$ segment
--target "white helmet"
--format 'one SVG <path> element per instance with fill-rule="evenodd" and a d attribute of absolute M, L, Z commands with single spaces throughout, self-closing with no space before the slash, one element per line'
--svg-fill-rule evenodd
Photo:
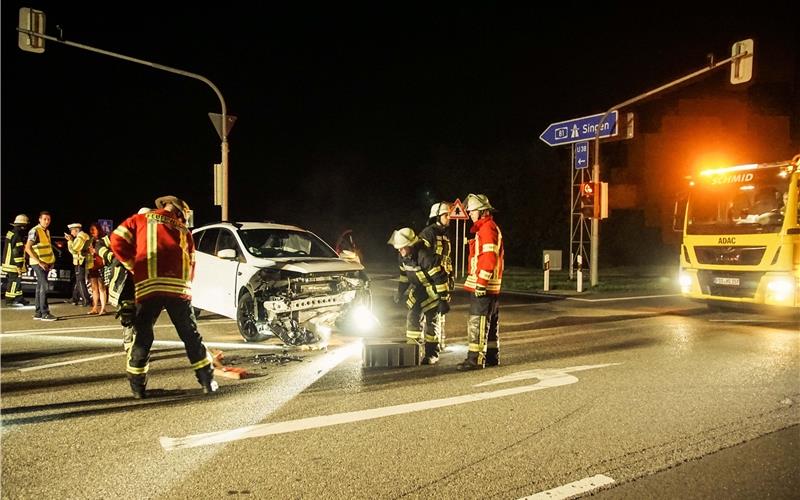
<path fill-rule="evenodd" d="M 442 215 L 450 212 L 451 208 L 451 204 L 448 202 L 439 202 L 432 205 L 430 211 L 429 218 L 437 218 Z"/>
<path fill-rule="evenodd" d="M 494 210 L 489 201 L 487 196 L 483 194 L 474 194 L 470 193 L 466 198 L 465 203 L 465 209 L 467 212 L 476 211 L 490 210 Z"/>
<path fill-rule="evenodd" d="M 29 223 L 29 219 L 27 215 L 23 214 L 20 214 L 15 217 L 13 224 L 14 225 L 26 225 Z"/>
<path fill-rule="evenodd" d="M 137 214 L 140 215 L 144 214 L 149 213 L 152 209 L 148 207 L 143 207 L 138 210 Z"/>
<path fill-rule="evenodd" d="M 399 249 L 412 246 L 418 242 L 419 240 L 414 231 L 411 228 L 405 227 L 395 231 L 394 230 L 387 243 L 391 245 L 396 249 Z"/>

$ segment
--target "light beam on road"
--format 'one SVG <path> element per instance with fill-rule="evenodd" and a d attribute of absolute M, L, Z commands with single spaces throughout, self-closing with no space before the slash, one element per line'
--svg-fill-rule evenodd
<path fill-rule="evenodd" d="M 289 421 L 261 424 L 235 429 L 175 438 L 167 437 L 160 437 L 161 446 L 167 451 L 203 446 L 245 439 L 293 432 L 416 412 L 426 410 L 510 396 L 574 383 L 578 381 L 577 377 L 570 375 L 569 372 L 612 366 L 620 363 L 613 364 L 585 365 L 560 369 L 549 369 L 531 370 L 499 378 L 480 385 L 487 385 L 534 378 L 539 379 L 535 384 L 511 388 L 452 397 L 330 415 L 319 416 Z"/>

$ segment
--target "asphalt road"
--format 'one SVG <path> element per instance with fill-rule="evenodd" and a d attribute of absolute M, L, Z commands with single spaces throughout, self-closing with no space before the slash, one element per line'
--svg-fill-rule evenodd
<path fill-rule="evenodd" d="M 247 369 L 252 377 L 240 380 L 220 378 L 220 393 L 204 397 L 165 313 L 159 322 L 148 387 L 154 396 L 141 402 L 130 398 L 117 322 L 112 316 L 85 316 L 86 309 L 54 303 L 58 322 L 31 321 L 32 310 L 3 308 L 0 368 L 2 419 L 2 498 L 519 498 L 540 493 L 540 499 L 585 495 L 618 498 L 797 498 L 800 463 L 800 334 L 797 321 L 742 314 L 712 313 L 676 297 L 626 298 L 622 299 L 504 295 L 501 306 L 501 367 L 461 373 L 454 366 L 465 357 L 466 296 L 456 295 L 448 321 L 448 346 L 438 365 L 388 369 L 363 369 L 361 338 L 334 336 L 326 350 L 286 351 L 277 343 L 244 344 L 231 320 L 203 314 L 198 322 L 208 345 L 223 350 L 226 364 Z M 376 307 L 386 337 L 403 337 L 405 311 L 387 300 L 395 283 L 379 275 L 375 281 Z"/>

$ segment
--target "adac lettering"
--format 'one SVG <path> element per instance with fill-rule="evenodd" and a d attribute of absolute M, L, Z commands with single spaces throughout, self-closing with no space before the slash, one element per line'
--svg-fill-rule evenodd
<path fill-rule="evenodd" d="M 735 237 L 720 237 L 718 241 L 718 244 L 723 245 L 733 245 L 737 242 Z"/>

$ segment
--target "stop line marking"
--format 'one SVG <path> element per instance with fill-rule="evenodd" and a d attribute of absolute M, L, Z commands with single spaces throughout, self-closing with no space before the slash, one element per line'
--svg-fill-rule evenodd
<path fill-rule="evenodd" d="M 584 365 L 558 369 L 535 369 L 516 373 L 478 384 L 475 387 L 499 384 L 528 379 L 539 379 L 536 383 L 530 385 L 444 398 L 343 413 L 311 417 L 288 421 L 260 424 L 233 429 L 174 438 L 170 437 L 161 437 L 160 442 L 165 451 L 225 443 L 245 439 L 307 430 L 404 414 L 515 395 L 575 383 L 579 379 L 569 373 L 617 365 L 621 363 L 610 363 L 597 365 Z"/>

